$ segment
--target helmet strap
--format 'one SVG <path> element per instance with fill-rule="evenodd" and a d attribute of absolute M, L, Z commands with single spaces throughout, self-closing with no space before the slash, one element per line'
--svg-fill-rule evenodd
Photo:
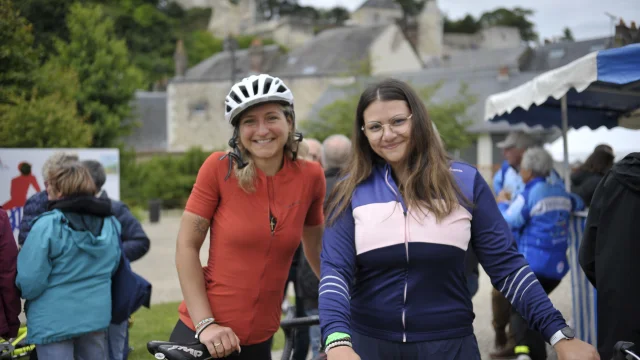
<path fill-rule="evenodd" d="M 296 149 L 292 148 L 292 159 L 294 162 L 297 158 L 299 147 L 300 142 L 303 140 L 303 134 L 299 132 L 295 132 L 292 137 L 295 143 L 295 148 Z"/>
<path fill-rule="evenodd" d="M 234 130 L 232 138 L 229 140 L 228 144 L 232 149 L 232 151 L 228 152 L 218 160 L 222 160 L 229 156 L 229 163 L 228 172 L 225 178 L 226 181 L 229 178 L 233 169 L 233 162 L 235 161 L 238 169 L 242 169 L 248 165 L 248 163 L 244 162 L 241 151 L 238 146 L 238 129 L 237 126 Z"/>

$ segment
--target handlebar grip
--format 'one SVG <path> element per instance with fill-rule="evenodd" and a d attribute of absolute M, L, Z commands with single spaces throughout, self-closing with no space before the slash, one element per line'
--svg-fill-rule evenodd
<path fill-rule="evenodd" d="M 319 316 L 315 315 L 314 316 L 302 317 L 299 318 L 285 319 L 281 321 L 280 326 L 284 329 L 295 327 L 308 326 L 319 325 Z"/>

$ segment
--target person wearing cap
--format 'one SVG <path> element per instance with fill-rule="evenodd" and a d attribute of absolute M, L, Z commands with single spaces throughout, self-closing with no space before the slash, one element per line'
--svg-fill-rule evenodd
<path fill-rule="evenodd" d="M 534 137 L 522 131 L 515 131 L 509 133 L 505 140 L 495 145 L 502 150 L 505 159 L 499 171 L 494 175 L 493 182 L 494 191 L 498 196 L 501 192 L 507 201 L 523 190 L 524 184 L 519 173 L 520 164 L 525 151 L 531 147 L 537 146 L 541 145 Z M 562 177 L 553 169 L 546 180 L 552 184 L 563 183 Z"/>
<path fill-rule="evenodd" d="M 234 130 L 230 142 L 231 151 L 213 153 L 201 166 L 183 214 L 177 240 L 175 260 L 184 300 L 179 307 L 179 318 L 169 341 L 185 344 L 199 341 L 206 346 L 213 358 L 223 358 L 237 352 L 235 359 L 271 359 L 271 339 L 279 328 L 283 292 L 293 257 L 302 240 L 306 257 L 317 277 L 320 270 L 320 254 L 324 220 L 323 205 L 325 194 L 325 179 L 320 164 L 297 158 L 300 134 L 296 133 L 293 94 L 281 79 L 265 74 L 250 76 L 233 85 L 225 100 L 225 117 Z M 199 253 L 208 234 L 210 241 L 206 266 L 201 266 Z"/>
<path fill-rule="evenodd" d="M 493 187 L 497 202 L 508 203 L 524 190 L 525 186 L 519 171 L 523 156 L 527 149 L 539 145 L 535 138 L 528 134 L 522 131 L 514 131 L 509 133 L 504 141 L 497 143 L 497 147 L 502 149 L 505 160 L 500 168 L 493 177 Z M 495 333 L 495 339 L 494 344 L 496 351 L 490 354 L 492 358 L 508 358 L 513 356 L 514 338 L 511 328 L 507 333 L 507 326 L 510 322 L 511 306 L 507 300 L 501 293 L 492 288 L 492 302 L 493 318 L 492 322 Z M 550 174 L 547 178 L 547 182 L 563 184 L 562 180 L 555 170 L 552 170 Z M 518 232 L 513 232 L 514 238 L 518 238 Z"/>

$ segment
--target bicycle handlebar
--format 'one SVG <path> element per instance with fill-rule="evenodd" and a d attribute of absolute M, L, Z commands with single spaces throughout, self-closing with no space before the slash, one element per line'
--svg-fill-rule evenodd
<path fill-rule="evenodd" d="M 315 315 L 313 316 L 303 317 L 287 319 L 283 319 L 280 324 L 280 327 L 284 330 L 297 327 L 319 325 L 319 316 Z"/>

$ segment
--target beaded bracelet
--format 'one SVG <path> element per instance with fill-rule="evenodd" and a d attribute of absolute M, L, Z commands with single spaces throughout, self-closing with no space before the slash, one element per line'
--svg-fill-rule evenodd
<path fill-rule="evenodd" d="M 326 345 L 325 350 L 325 352 L 327 352 L 332 349 L 338 347 L 343 346 L 347 346 L 352 347 L 352 344 L 350 340 L 337 340 Z"/>
<path fill-rule="evenodd" d="M 215 322 L 213 321 L 207 323 L 198 329 L 197 330 L 195 336 L 195 337 L 199 342 L 199 337 L 202 332 L 208 327 L 211 325 L 215 324 Z"/>
<path fill-rule="evenodd" d="M 214 322 L 216 320 L 212 317 L 210 317 L 202 320 L 195 326 L 196 328 L 196 330 L 202 326 L 208 323 Z"/>

